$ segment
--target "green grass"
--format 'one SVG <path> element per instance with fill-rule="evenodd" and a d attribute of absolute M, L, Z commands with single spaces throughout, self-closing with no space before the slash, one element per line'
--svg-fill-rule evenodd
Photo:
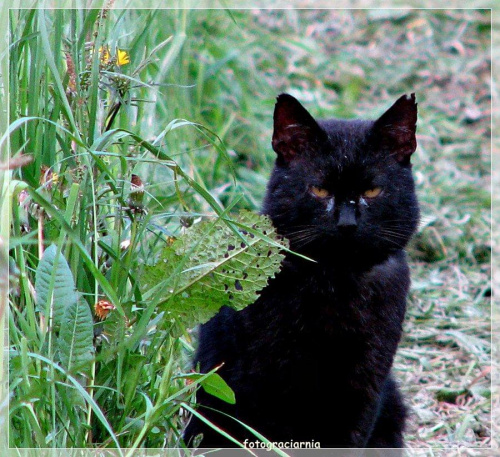
<path fill-rule="evenodd" d="M 270 145 L 274 97 L 284 90 L 298 97 L 313 114 L 324 117 L 378 117 L 400 94 L 415 92 L 419 104 L 418 149 L 413 161 L 422 212 L 422 225 L 409 250 L 413 280 L 405 333 L 394 369 L 413 411 L 406 437 L 408 447 L 488 447 L 490 443 L 490 241 L 490 19 L 488 11 L 460 10 L 383 11 L 379 10 L 226 11 L 222 10 L 118 10 L 105 12 L 79 9 L 48 11 L 10 11 L 10 154 L 32 154 L 33 162 L 16 170 L 12 206 L 10 332 L 12 354 L 10 362 L 10 446 L 31 447 L 97 446 L 171 447 L 177 444 L 188 413 L 181 405 L 192 403 L 194 386 L 186 382 L 194 343 L 192 331 L 175 322 L 168 326 L 153 302 L 145 302 L 139 284 L 141 267 L 154 258 L 166 240 L 181 235 L 202 216 L 259 207 L 274 158 Z M 104 298 L 118 308 L 95 328 L 96 357 L 83 378 L 59 371 L 56 336 L 46 325 L 33 293 L 42 246 L 53 242 L 62 249 L 79 292 L 90 307 Z M 131 62 L 117 66 L 113 61 L 118 49 L 127 51 Z M 134 173 L 145 187 L 142 201 L 131 183 Z M 97 50 L 110 49 L 110 61 Z"/>

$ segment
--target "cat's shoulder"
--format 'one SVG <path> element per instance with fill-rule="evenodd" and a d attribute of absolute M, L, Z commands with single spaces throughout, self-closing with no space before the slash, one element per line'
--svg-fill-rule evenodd
<path fill-rule="evenodd" d="M 365 281 L 369 284 L 375 284 L 381 287 L 386 287 L 391 289 L 396 288 L 408 289 L 410 281 L 410 273 L 406 254 L 404 250 L 400 250 L 390 256 L 384 261 L 372 267 L 364 276 Z"/>

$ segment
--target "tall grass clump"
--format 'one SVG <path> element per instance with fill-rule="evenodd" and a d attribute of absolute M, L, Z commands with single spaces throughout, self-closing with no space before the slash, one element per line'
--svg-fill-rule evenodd
<path fill-rule="evenodd" d="M 190 328 L 209 319 L 223 304 L 239 309 L 255 300 L 256 294 L 278 270 L 285 243 L 276 236 L 267 219 L 247 211 L 232 217 L 231 210 L 253 206 L 237 195 L 231 155 L 222 141 L 235 119 L 229 116 L 224 123 L 211 121 L 227 114 L 213 111 L 207 116 L 201 96 L 217 67 L 226 60 L 207 63 L 204 55 L 196 63 L 190 60 L 189 28 L 195 26 L 188 10 L 172 10 L 158 19 L 159 11 L 65 10 L 26 9 L 10 11 L 10 127 L 8 132 L 13 161 L 18 164 L 11 194 L 13 232 L 10 247 L 13 281 L 10 318 L 10 445 L 18 447 L 84 447 L 97 445 L 123 448 L 183 446 L 181 434 L 196 388 L 203 388 L 227 401 L 234 401 L 232 392 L 216 372 L 202 375 L 190 371 L 192 344 Z M 256 265 L 256 258 L 271 248 L 273 255 Z M 227 250 L 233 244 L 242 248 Z"/>

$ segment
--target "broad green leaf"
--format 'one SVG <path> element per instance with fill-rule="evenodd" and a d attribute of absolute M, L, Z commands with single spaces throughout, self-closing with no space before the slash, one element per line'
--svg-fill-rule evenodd
<path fill-rule="evenodd" d="M 226 402 L 231 404 L 235 404 L 236 400 L 234 392 L 224 380 L 221 376 L 216 373 L 212 373 L 207 378 L 206 375 L 197 373 L 191 373 L 184 377 L 196 382 L 201 379 L 200 384 L 206 392 Z"/>
<path fill-rule="evenodd" d="M 71 373 L 75 373 L 75 369 L 80 367 L 84 370 L 88 367 L 88 363 L 94 358 L 93 333 L 93 321 L 89 306 L 83 298 L 79 297 L 75 302 L 66 308 L 61 324 L 61 329 L 58 341 L 58 345 L 61 363 L 61 366 Z"/>
<path fill-rule="evenodd" d="M 223 379 L 221 376 L 214 372 L 213 374 L 201 382 L 203 389 L 208 393 L 226 402 L 235 405 L 236 401 L 234 392 Z"/>
<path fill-rule="evenodd" d="M 45 314 L 47 310 L 52 317 L 52 327 L 58 331 L 64 314 L 67 308 L 76 304 L 77 300 L 74 283 L 73 275 L 66 260 L 54 243 L 45 250 L 37 268 L 35 282 L 36 302 L 40 311 Z"/>
<path fill-rule="evenodd" d="M 255 301 L 259 293 L 279 270 L 283 258 L 282 249 L 287 249 L 287 242 L 277 235 L 269 218 L 243 210 L 234 221 L 241 228 L 240 237 L 223 220 L 209 221 L 195 225 L 183 236 L 165 248 L 159 261 L 154 267 L 145 267 L 142 281 L 145 292 L 158 291 L 159 309 L 166 312 L 166 319 L 181 320 L 187 327 L 208 321 L 224 305 L 240 310 Z"/>

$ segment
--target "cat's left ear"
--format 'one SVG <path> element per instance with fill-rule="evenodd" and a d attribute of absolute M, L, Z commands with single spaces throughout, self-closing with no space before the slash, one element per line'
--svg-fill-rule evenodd
<path fill-rule="evenodd" d="M 411 155 L 415 152 L 417 144 L 416 139 L 417 107 L 415 100 L 415 95 L 413 92 L 409 98 L 406 94 L 399 98 L 375 123 L 374 130 L 379 141 L 380 146 L 390 151 L 399 163 L 404 164 L 410 163 Z"/>

